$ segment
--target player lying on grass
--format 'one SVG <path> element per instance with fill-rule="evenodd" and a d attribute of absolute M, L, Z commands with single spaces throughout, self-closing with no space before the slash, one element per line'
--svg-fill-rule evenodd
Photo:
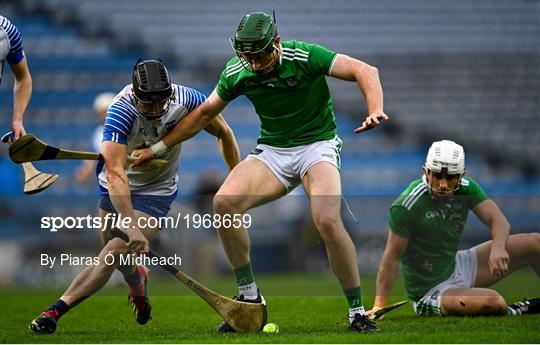
<path fill-rule="evenodd" d="M 475 180 L 465 176 L 465 157 L 463 147 L 451 141 L 444 140 L 433 143 L 429 150 L 423 170 L 425 176 L 412 182 L 404 192 L 390 207 L 390 230 L 377 277 L 376 298 L 372 312 L 386 305 L 387 297 L 395 279 L 398 267 L 401 262 L 405 286 L 417 315 L 511 315 L 540 312 L 540 298 L 528 300 L 509 305 L 499 293 L 489 287 L 507 275 L 523 267 L 530 266 L 540 278 L 540 233 L 509 235 L 510 226 L 500 209 L 485 193 Z M 491 229 L 492 240 L 466 250 L 457 250 L 462 232 L 466 223 L 469 210 L 473 211 L 479 219 Z"/>
<path fill-rule="evenodd" d="M 256 12 L 243 17 L 231 41 L 236 54 L 227 64 L 215 89 L 206 101 L 175 128 L 152 150 L 148 149 L 135 152 L 141 163 L 160 155 L 163 148 L 171 147 L 191 137 L 203 128 L 233 100 L 243 94 L 252 102 L 261 122 L 261 132 L 256 149 L 231 172 L 214 199 L 214 212 L 221 215 L 241 214 L 252 208 L 284 196 L 301 183 L 309 198 L 313 220 L 326 246 L 330 264 L 346 296 L 349 308 L 349 318 L 352 330 L 363 332 L 379 331 L 378 327 L 366 317 L 363 306 L 355 246 L 344 227 L 340 217 L 341 187 L 339 167 L 342 143 L 338 136 L 332 101 L 326 80 L 327 76 L 356 82 L 366 101 L 369 114 L 356 133 L 376 126 L 388 117 L 383 110 L 383 93 L 377 69 L 359 60 L 333 52 L 321 46 L 294 40 L 281 41 L 275 22 L 266 13 Z M 255 282 L 250 259 L 250 239 L 245 228 L 222 227 L 218 232 L 223 247 L 232 267 L 238 286 L 240 300 L 257 303 L 264 302 Z M 228 333 L 233 329 L 224 322 L 217 330 Z"/>
<path fill-rule="evenodd" d="M 165 65 L 159 60 L 137 61 L 133 70 L 133 83 L 125 87 L 115 98 L 107 113 L 103 133 L 102 152 L 106 166 L 98 166 L 101 197 L 99 214 L 102 220 L 110 213 L 117 213 L 133 221 L 124 228 L 119 229 L 129 234 L 128 244 L 117 238 L 107 242 L 108 228 L 104 228 L 100 233 L 103 248 L 99 255 L 99 264 L 87 267 L 76 277 L 60 299 L 40 314 L 29 326 L 32 331 L 39 333 L 51 333 L 55 331 L 58 319 L 69 310 L 102 288 L 116 268 L 123 273 L 125 280 L 130 287 L 129 300 L 133 305 L 136 321 L 141 324 L 146 324 L 150 318 L 151 308 L 147 295 L 148 269 L 143 266 L 117 266 L 119 256 L 131 253 L 143 253 L 148 251 L 148 240 L 156 234 L 157 228 L 137 228 L 137 218 L 161 217 L 166 215 L 177 194 L 179 158 L 181 145 L 172 146 L 162 157 L 168 161 L 167 166 L 158 171 L 149 167 L 125 167 L 127 155 L 136 148 L 149 147 L 157 142 L 191 111 L 204 102 L 206 96 L 193 89 L 171 83 Z M 221 115 L 217 115 L 204 129 L 216 137 L 223 157 L 230 170 L 239 162 L 239 150 L 233 133 Z M 105 262 L 104 257 L 111 252 L 117 260 L 111 266 Z"/>

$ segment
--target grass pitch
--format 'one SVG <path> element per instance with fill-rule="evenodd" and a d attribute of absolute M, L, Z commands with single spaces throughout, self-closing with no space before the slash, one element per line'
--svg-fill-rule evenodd
<path fill-rule="evenodd" d="M 124 287 L 112 287 L 85 301 L 60 319 L 56 333 L 49 335 L 35 335 L 28 330 L 27 325 L 44 308 L 56 300 L 62 290 L 27 290 L 2 288 L 0 292 L 3 315 L 0 324 L 0 342 L 5 343 L 540 343 L 540 315 L 529 315 L 518 317 L 469 317 L 421 318 L 414 315 L 409 304 L 387 314 L 379 324 L 382 330 L 382 334 L 366 335 L 347 332 L 346 304 L 333 277 L 289 275 L 258 277 L 258 284 L 262 287 L 269 306 L 269 322 L 277 323 L 281 329 L 279 334 L 218 334 L 214 329 L 221 319 L 207 304 L 173 279 L 151 280 L 149 288 L 153 307 L 153 319 L 145 326 L 138 325 L 133 318 Z M 533 273 L 525 271 L 516 273 L 495 287 L 511 302 L 524 297 L 524 293 L 531 297 L 535 290 L 538 296 L 538 280 Z M 233 295 L 235 291 L 233 278 L 210 281 L 209 286 L 227 295 Z M 370 307 L 373 300 L 374 278 L 363 278 L 365 306 Z M 401 281 L 397 281 L 391 303 L 405 298 Z"/>

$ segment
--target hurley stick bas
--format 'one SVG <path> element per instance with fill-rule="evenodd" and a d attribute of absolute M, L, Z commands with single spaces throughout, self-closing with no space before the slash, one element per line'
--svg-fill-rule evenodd
<path fill-rule="evenodd" d="M 256 332 L 261 330 L 266 323 L 267 317 L 266 305 L 261 303 L 248 303 L 235 300 L 221 295 L 208 288 L 195 280 L 183 272 L 171 265 L 161 263 L 158 265 L 179 280 L 193 291 L 207 303 L 237 332 Z M 119 238 L 126 242 L 129 241 L 128 235 L 118 229 L 114 228 L 110 230 L 109 238 Z M 150 250 L 146 255 L 152 258 L 157 258 L 159 263 L 166 260 L 160 260 L 161 256 Z"/>

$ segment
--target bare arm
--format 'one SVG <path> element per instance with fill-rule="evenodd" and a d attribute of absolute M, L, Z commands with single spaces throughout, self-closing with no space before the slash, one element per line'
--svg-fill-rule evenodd
<path fill-rule="evenodd" d="M 30 100 L 32 93 L 32 80 L 26 58 L 25 58 L 18 64 L 9 65 L 15 77 L 13 92 L 13 108 L 12 127 L 14 132 L 15 140 L 19 138 L 19 136 L 26 134 L 23 125 L 23 121 L 24 113 Z"/>
<path fill-rule="evenodd" d="M 368 115 L 362 126 L 356 129 L 355 133 L 370 129 L 376 126 L 380 123 L 380 119 L 388 120 L 389 116 L 385 114 L 383 109 L 384 105 L 383 92 L 377 68 L 361 61 L 342 54 L 338 54 L 335 59 L 330 75 L 336 78 L 347 81 L 356 81 L 366 101 L 368 111 Z"/>
<path fill-rule="evenodd" d="M 212 120 L 223 110 L 228 103 L 224 101 L 218 96 L 215 89 L 205 102 L 191 112 L 174 127 L 162 140 L 167 147 L 169 148 L 194 136 L 209 125 Z"/>
<path fill-rule="evenodd" d="M 131 199 L 129 181 L 124 168 L 126 163 L 127 151 L 127 146 L 109 141 L 102 142 L 102 154 L 104 158 L 107 174 L 107 187 L 111 201 L 116 211 L 124 218 L 129 217 L 131 223 L 126 228 L 120 229 L 128 234 L 130 241 L 128 245 L 131 249 L 137 252 L 147 252 L 149 248 L 148 242 L 137 226 L 136 221 L 135 213 L 132 206 Z"/>
<path fill-rule="evenodd" d="M 221 154 L 230 171 L 240 162 L 240 153 L 238 145 L 236 139 L 232 130 L 227 123 L 221 114 L 218 114 L 209 124 L 205 129 L 209 133 L 216 137 Z"/>
<path fill-rule="evenodd" d="M 376 295 L 374 304 L 374 308 L 379 308 L 384 307 L 387 303 L 388 296 L 396 277 L 402 255 L 406 250 L 409 240 L 403 237 L 397 235 L 390 230 L 388 237 L 384 253 L 379 266 L 376 283 Z"/>
<path fill-rule="evenodd" d="M 489 260 L 489 265 L 491 272 L 494 276 L 502 276 L 508 271 L 509 256 L 506 250 L 506 245 L 509 235 L 510 229 L 510 225 L 501 210 L 493 200 L 489 199 L 480 203 L 474 207 L 473 211 L 483 223 L 487 225 L 491 230 L 493 240 Z"/>
<path fill-rule="evenodd" d="M 218 96 L 216 91 L 214 90 L 204 103 L 197 107 L 178 123 L 175 126 L 163 139 L 149 148 L 136 150 L 132 153 L 137 159 L 132 164 L 134 167 L 145 164 L 150 160 L 161 155 L 168 149 L 194 136 L 209 125 L 212 120 L 223 110 L 228 103 L 224 101 Z"/>

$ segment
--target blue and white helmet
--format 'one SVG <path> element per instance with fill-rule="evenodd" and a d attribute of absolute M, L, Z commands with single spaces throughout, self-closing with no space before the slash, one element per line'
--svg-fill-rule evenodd
<path fill-rule="evenodd" d="M 450 140 L 443 140 L 432 143 L 426 158 L 425 167 L 431 171 L 439 173 L 446 167 L 448 174 L 464 174 L 465 170 L 465 154 L 462 146 Z"/>

